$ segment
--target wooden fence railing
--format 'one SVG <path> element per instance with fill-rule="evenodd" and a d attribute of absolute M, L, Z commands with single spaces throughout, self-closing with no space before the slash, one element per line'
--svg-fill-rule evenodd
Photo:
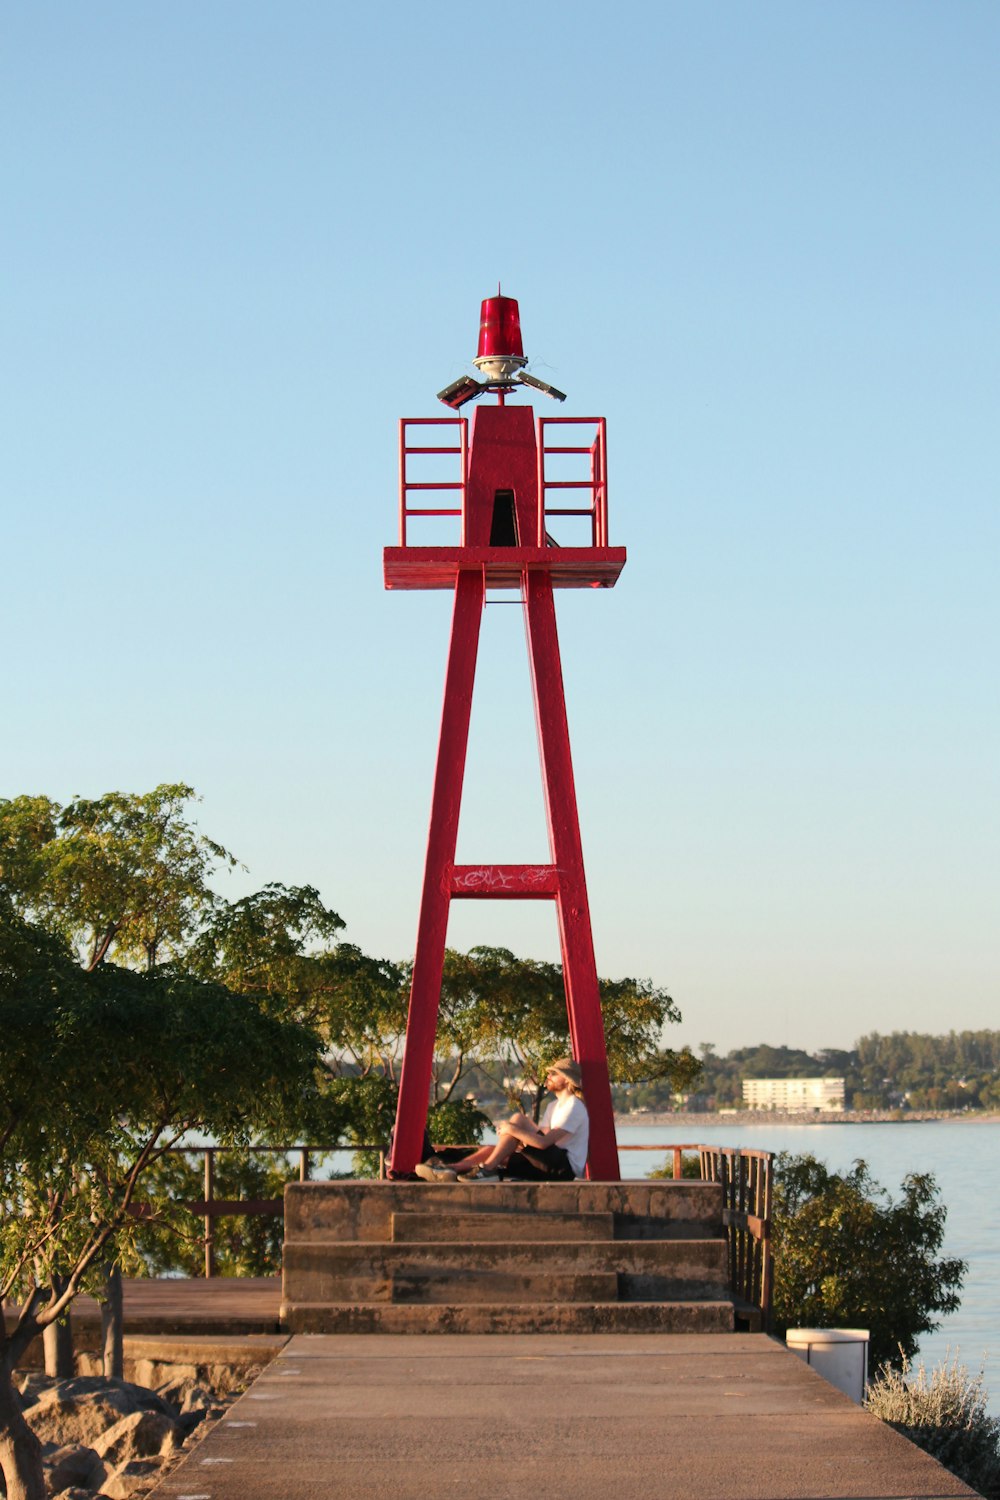
<path fill-rule="evenodd" d="M 728 1244 L 730 1286 L 735 1299 L 759 1311 L 763 1326 L 767 1328 L 771 1307 L 773 1268 L 770 1241 L 773 1153 L 738 1147 L 728 1148 L 692 1143 L 648 1145 L 619 1144 L 619 1152 L 644 1152 L 669 1153 L 673 1179 L 684 1177 L 684 1156 L 697 1158 L 699 1180 L 721 1183 L 723 1191 L 723 1222 Z M 214 1276 L 214 1219 L 229 1216 L 280 1215 L 283 1211 L 283 1199 L 216 1199 L 214 1193 L 216 1157 L 225 1151 L 299 1157 L 298 1181 L 309 1181 L 311 1158 L 336 1152 L 378 1152 L 380 1179 L 385 1173 L 385 1148 L 381 1146 L 347 1145 L 328 1147 L 295 1145 L 230 1148 L 217 1146 L 173 1148 L 177 1154 L 204 1156 L 204 1198 L 186 1206 L 203 1217 L 205 1241 L 204 1277 Z"/>
<path fill-rule="evenodd" d="M 773 1184 L 773 1153 L 738 1147 L 727 1148 L 695 1143 L 640 1145 L 619 1143 L 618 1151 L 651 1151 L 672 1153 L 672 1175 L 675 1180 L 684 1175 L 684 1155 L 697 1156 L 700 1180 L 722 1183 L 723 1192 L 723 1220 L 728 1246 L 730 1288 L 735 1300 L 759 1311 L 762 1329 L 768 1331 L 773 1287 L 773 1260 L 770 1240 Z"/>

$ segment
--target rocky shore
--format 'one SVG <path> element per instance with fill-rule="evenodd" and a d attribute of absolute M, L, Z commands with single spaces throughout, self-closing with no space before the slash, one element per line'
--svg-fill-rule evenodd
<path fill-rule="evenodd" d="M 131 1379 L 114 1379 L 87 1372 L 62 1380 L 31 1369 L 17 1380 L 25 1418 L 42 1444 L 47 1493 L 65 1500 L 140 1500 L 193 1445 L 198 1443 L 260 1372 L 269 1357 L 269 1350 L 258 1364 L 185 1363 L 150 1359 L 131 1361 Z"/>

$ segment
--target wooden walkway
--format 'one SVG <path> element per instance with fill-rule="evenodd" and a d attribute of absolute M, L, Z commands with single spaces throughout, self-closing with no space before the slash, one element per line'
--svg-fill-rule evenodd
<path fill-rule="evenodd" d="M 124 1314 L 126 1335 L 214 1334 L 230 1336 L 279 1333 L 280 1277 L 262 1278 L 214 1278 L 209 1280 L 181 1278 L 131 1278 L 124 1282 Z M 74 1301 L 71 1314 L 74 1329 L 82 1333 L 100 1324 L 100 1309 L 92 1298 L 81 1295 Z"/>

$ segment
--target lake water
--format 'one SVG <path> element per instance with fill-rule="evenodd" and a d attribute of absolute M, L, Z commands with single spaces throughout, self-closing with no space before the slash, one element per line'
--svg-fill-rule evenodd
<path fill-rule="evenodd" d="M 933 1173 L 948 1211 L 943 1253 L 959 1256 L 969 1263 L 959 1311 L 943 1319 L 939 1330 L 921 1340 L 920 1356 L 929 1368 L 951 1352 L 975 1374 L 983 1363 L 992 1412 L 1000 1416 L 1000 1196 L 992 1178 L 992 1165 L 1000 1154 L 1000 1121 L 963 1120 L 872 1124 L 707 1124 L 618 1125 L 619 1144 L 699 1143 L 813 1154 L 833 1170 L 844 1170 L 857 1158 L 865 1159 L 874 1178 L 896 1197 L 903 1177 L 912 1170 Z M 622 1177 L 642 1177 L 665 1162 L 667 1153 L 621 1152 Z"/>

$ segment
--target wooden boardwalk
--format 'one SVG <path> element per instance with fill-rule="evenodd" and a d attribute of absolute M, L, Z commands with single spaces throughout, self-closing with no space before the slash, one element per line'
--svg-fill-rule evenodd
<path fill-rule="evenodd" d="M 124 1318 L 126 1334 L 278 1334 L 281 1296 L 281 1277 L 261 1278 L 137 1278 L 124 1281 Z M 100 1323 L 100 1309 L 92 1298 L 81 1295 L 73 1302 L 72 1317 L 74 1328 L 84 1329 Z"/>

